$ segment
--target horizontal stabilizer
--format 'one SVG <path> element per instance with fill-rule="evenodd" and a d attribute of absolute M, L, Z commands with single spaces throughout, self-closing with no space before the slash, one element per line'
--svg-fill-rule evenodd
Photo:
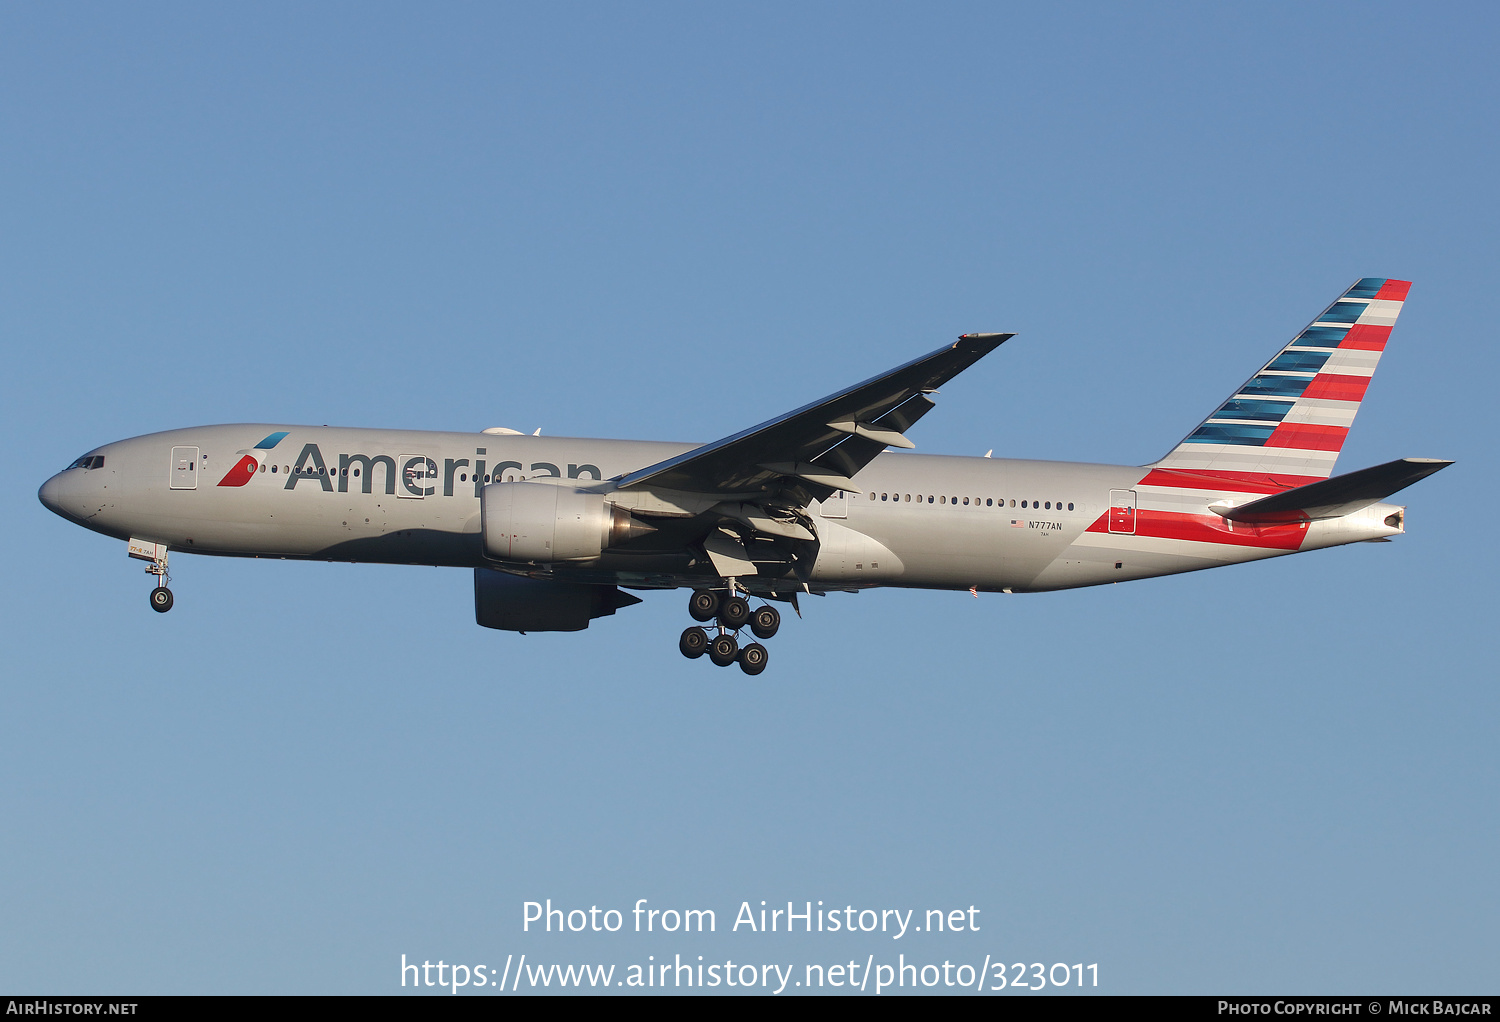
<path fill-rule="evenodd" d="M 1350 514 L 1379 501 L 1452 464 L 1450 460 L 1407 458 L 1304 485 L 1262 498 L 1238 507 L 1211 509 L 1228 520 L 1250 524 L 1271 524 L 1334 518 Z"/>

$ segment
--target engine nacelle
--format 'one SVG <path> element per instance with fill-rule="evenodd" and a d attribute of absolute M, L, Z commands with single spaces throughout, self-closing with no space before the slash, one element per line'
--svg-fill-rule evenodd
<path fill-rule="evenodd" d="M 518 577 L 486 568 L 475 568 L 475 614 L 477 623 L 483 627 L 516 631 L 575 631 L 587 628 L 592 619 L 614 614 L 618 608 L 635 604 L 642 600 L 611 585 L 593 585 Z"/>
<path fill-rule="evenodd" d="M 569 485 L 533 482 L 500 482 L 483 487 L 481 515 L 484 549 L 488 557 L 502 561 L 544 563 L 597 559 L 604 549 L 655 529 L 633 518 L 628 512 L 606 501 L 603 495 Z"/>

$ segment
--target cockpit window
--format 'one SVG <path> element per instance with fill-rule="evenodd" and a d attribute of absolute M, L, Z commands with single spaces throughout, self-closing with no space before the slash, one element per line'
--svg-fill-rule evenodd
<path fill-rule="evenodd" d="M 103 456 L 84 456 L 75 460 L 72 464 L 68 466 L 69 469 L 78 468 L 91 469 L 102 468 L 105 460 Z"/>

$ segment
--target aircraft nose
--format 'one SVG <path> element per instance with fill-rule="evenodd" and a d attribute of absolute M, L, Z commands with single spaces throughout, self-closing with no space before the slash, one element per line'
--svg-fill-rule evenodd
<path fill-rule="evenodd" d="M 51 511 L 68 520 L 78 522 L 87 512 L 85 507 L 87 503 L 86 490 L 81 479 L 82 472 L 75 470 L 71 472 L 58 473 L 43 483 L 38 492 L 39 501 Z"/>
<path fill-rule="evenodd" d="M 38 492 L 38 497 L 41 503 L 50 510 L 58 514 L 63 514 L 61 507 L 62 491 L 61 472 L 43 483 Z"/>

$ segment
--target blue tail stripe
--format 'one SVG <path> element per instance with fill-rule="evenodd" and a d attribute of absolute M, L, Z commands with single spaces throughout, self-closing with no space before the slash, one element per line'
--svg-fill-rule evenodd
<path fill-rule="evenodd" d="M 1338 347 L 1349 331 L 1349 327 L 1314 326 L 1308 328 L 1292 342 L 1292 346 L 1315 347 Z"/>
<path fill-rule="evenodd" d="M 1345 293 L 1344 298 L 1357 298 L 1372 299 L 1386 283 L 1386 278 L 1363 278 Z"/>
<path fill-rule="evenodd" d="M 1318 372 L 1332 355 L 1328 352 L 1306 351 L 1292 351 L 1288 350 L 1276 357 L 1266 368 L 1266 370 L 1288 372 Z"/>
<path fill-rule="evenodd" d="M 1199 427 L 1183 442 L 1190 443 L 1208 443 L 1262 446 L 1276 428 L 1276 424 L 1226 424 L 1209 422 Z"/>
<path fill-rule="evenodd" d="M 1293 402 L 1236 398 L 1226 402 L 1211 418 L 1249 419 L 1280 422 L 1293 406 Z"/>
<path fill-rule="evenodd" d="M 1240 394 L 1245 395 L 1283 397 L 1295 398 L 1300 397 L 1310 383 L 1312 377 L 1268 376 L 1261 375 L 1254 378 L 1242 388 Z"/>
<path fill-rule="evenodd" d="M 1338 301 L 1320 317 L 1320 322 L 1348 323 L 1352 325 L 1367 308 L 1368 302 L 1356 302 Z"/>

